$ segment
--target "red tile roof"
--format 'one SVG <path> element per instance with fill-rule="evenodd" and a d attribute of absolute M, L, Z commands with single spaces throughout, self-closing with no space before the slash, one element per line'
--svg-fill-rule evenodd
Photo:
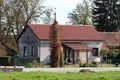
<path fill-rule="evenodd" d="M 64 44 L 67 46 L 75 50 L 91 50 L 93 49 L 84 44 Z"/>
<path fill-rule="evenodd" d="M 103 39 L 100 35 L 95 29 L 93 26 L 83 25 L 58 25 L 61 29 L 62 40 L 70 40 L 68 41 L 73 40 L 71 41 L 78 40 L 92 40 L 90 41 L 94 40 L 96 41 L 97 40 L 103 40 Z M 28 26 L 35 34 L 38 38 L 40 40 L 49 40 L 49 27 L 52 25 L 48 24 L 28 24 Z"/>
<path fill-rule="evenodd" d="M 100 32 L 98 33 L 102 36 L 105 41 L 104 43 L 108 46 L 120 46 L 120 32 Z"/>

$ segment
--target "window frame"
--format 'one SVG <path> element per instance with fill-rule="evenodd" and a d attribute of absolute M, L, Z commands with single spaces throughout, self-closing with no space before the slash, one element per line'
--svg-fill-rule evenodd
<path fill-rule="evenodd" d="M 31 46 L 31 52 L 30 56 L 33 57 L 34 57 L 34 46 Z"/>
<path fill-rule="evenodd" d="M 92 56 L 99 56 L 98 48 L 92 48 Z"/>

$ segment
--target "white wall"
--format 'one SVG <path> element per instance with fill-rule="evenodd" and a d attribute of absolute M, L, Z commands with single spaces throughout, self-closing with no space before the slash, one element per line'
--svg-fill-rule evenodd
<path fill-rule="evenodd" d="M 45 63 L 45 64 L 50 62 L 50 46 L 49 48 L 50 44 L 49 46 L 49 41 L 39 41 L 40 43 L 40 49 L 39 47 L 40 51 L 39 49 L 40 53 L 39 55 L 40 57 L 40 61 L 44 63 Z M 81 41 L 82 43 L 87 45 L 92 48 L 98 48 L 99 49 L 99 53 L 100 51 L 102 43 L 101 41 Z M 98 57 L 92 56 L 92 53 L 90 52 L 88 52 L 88 61 L 89 61 L 93 60 L 91 61 L 96 60 L 98 61 L 99 63 L 99 60 L 97 60 L 98 58 L 100 59 L 100 54 L 99 55 L 99 57 Z M 80 54 L 80 59 L 84 62 L 86 62 L 86 52 L 82 52 L 78 53 Z"/>
<path fill-rule="evenodd" d="M 40 61 L 44 63 L 45 63 L 45 64 L 50 62 L 50 54 L 49 41 L 40 41 Z"/>
<path fill-rule="evenodd" d="M 90 55 L 89 53 L 89 62 L 96 61 L 96 62 L 100 62 L 101 60 L 100 51 L 102 47 L 102 43 L 104 42 L 101 41 L 83 41 L 81 42 L 87 45 L 92 48 L 98 48 L 98 56 L 93 56 L 91 51 Z"/>
<path fill-rule="evenodd" d="M 86 63 L 87 62 L 86 57 L 86 52 L 79 52 L 79 57 L 81 61 L 81 62 Z M 88 62 L 89 60 L 89 59 L 91 55 L 90 51 L 89 53 L 88 51 Z"/>
<path fill-rule="evenodd" d="M 102 47 L 102 41 L 82 41 L 82 43 L 87 45 L 92 48 L 98 48 L 98 52 L 99 52 L 98 56 L 100 56 L 100 51 Z"/>

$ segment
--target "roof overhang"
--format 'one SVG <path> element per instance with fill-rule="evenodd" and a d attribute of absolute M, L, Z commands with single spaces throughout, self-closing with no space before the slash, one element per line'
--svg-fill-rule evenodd
<path fill-rule="evenodd" d="M 78 51 L 82 51 L 80 50 L 84 51 L 83 50 L 89 51 L 87 50 L 91 50 L 93 49 L 84 44 L 63 44 L 66 46 L 72 49 Z"/>

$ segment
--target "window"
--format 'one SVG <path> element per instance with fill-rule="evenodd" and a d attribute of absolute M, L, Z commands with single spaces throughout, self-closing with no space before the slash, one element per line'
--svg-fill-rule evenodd
<path fill-rule="evenodd" d="M 93 56 L 98 56 L 98 48 L 93 48 L 92 52 Z"/>
<path fill-rule="evenodd" d="M 34 46 L 31 46 L 31 57 L 35 56 L 34 55 Z"/>
<path fill-rule="evenodd" d="M 23 50 L 23 57 L 26 57 L 26 47 L 24 45 Z"/>

